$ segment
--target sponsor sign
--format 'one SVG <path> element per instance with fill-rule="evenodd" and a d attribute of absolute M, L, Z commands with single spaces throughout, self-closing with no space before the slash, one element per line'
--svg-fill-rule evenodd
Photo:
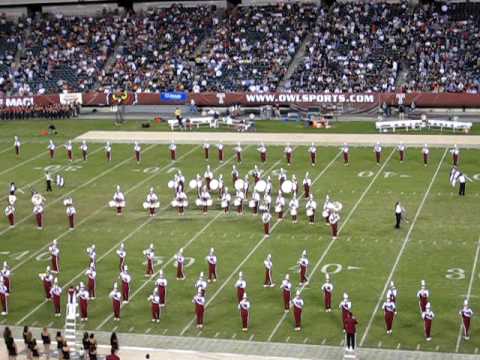
<path fill-rule="evenodd" d="M 162 101 L 166 101 L 177 102 L 182 101 L 182 102 L 187 100 L 188 94 L 185 92 L 161 92 L 160 95 L 160 100 Z"/>

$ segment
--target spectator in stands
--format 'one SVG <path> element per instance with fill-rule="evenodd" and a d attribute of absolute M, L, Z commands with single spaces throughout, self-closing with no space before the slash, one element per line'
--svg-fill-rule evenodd
<path fill-rule="evenodd" d="M 5 327 L 3 334 L 3 336 L 7 350 L 8 354 L 8 359 L 11 360 L 16 360 L 17 358 L 18 351 L 11 331 L 9 327 Z"/>
<path fill-rule="evenodd" d="M 45 358 L 48 360 L 50 357 L 50 352 L 51 338 L 47 328 L 45 326 L 42 330 L 41 336 L 43 344 L 43 353 L 45 354 Z"/>
<path fill-rule="evenodd" d="M 62 345 L 61 353 L 62 355 L 62 359 L 65 360 L 69 360 L 70 358 L 70 351 L 71 351 L 69 346 L 66 340 L 64 338 Z"/>
<path fill-rule="evenodd" d="M 90 347 L 89 336 L 88 332 L 84 332 L 82 340 L 83 354 L 83 359 L 86 360 L 88 359 L 89 349 Z"/>
<path fill-rule="evenodd" d="M 113 350 L 119 351 L 119 343 L 118 338 L 115 332 L 112 332 L 110 340 L 111 348 Z"/>
<path fill-rule="evenodd" d="M 57 350 L 59 358 L 60 359 L 62 359 L 62 354 L 63 342 L 64 340 L 60 331 L 57 331 L 55 339 L 57 343 Z"/>
<path fill-rule="evenodd" d="M 89 356 L 89 360 L 97 360 L 97 342 L 93 333 L 92 332 L 89 336 L 89 353 L 88 351 Z"/>

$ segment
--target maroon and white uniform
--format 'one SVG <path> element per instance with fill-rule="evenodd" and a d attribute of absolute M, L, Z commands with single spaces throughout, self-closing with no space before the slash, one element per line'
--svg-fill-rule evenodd
<path fill-rule="evenodd" d="M 451 151 L 452 155 L 452 160 L 453 166 L 458 166 L 459 160 L 460 151 L 456 144 Z"/>
<path fill-rule="evenodd" d="M 53 285 L 54 278 L 52 274 L 50 272 L 50 267 L 47 267 L 47 269 L 46 273 L 43 273 L 39 274 L 39 277 L 42 282 L 42 284 L 44 289 L 46 300 L 50 300 L 51 296 L 50 291 Z"/>
<path fill-rule="evenodd" d="M 72 203 L 71 205 L 67 206 L 66 211 L 66 212 L 68 219 L 69 225 L 69 229 L 72 230 L 75 228 L 75 222 L 76 210 Z"/>
<path fill-rule="evenodd" d="M 184 280 L 185 278 L 184 267 L 185 259 L 183 255 L 183 249 L 180 249 L 179 253 L 175 255 L 176 265 L 177 269 L 176 276 L 177 280 Z"/>
<path fill-rule="evenodd" d="M 425 166 L 427 166 L 429 158 L 429 149 L 427 144 L 426 143 L 422 149 L 423 161 Z"/>
<path fill-rule="evenodd" d="M 9 223 L 10 227 L 14 227 L 15 225 L 15 206 L 8 204 L 4 211 Z"/>
<path fill-rule="evenodd" d="M 252 177 L 253 177 L 255 185 L 261 178 L 262 174 L 261 168 L 260 170 L 257 165 L 255 165 L 251 172 Z M 244 178 L 246 179 L 244 180 L 248 182 L 248 178 Z"/>
<path fill-rule="evenodd" d="M 150 247 L 143 252 L 145 256 L 146 260 L 146 270 L 145 275 L 148 276 L 152 276 L 154 273 L 154 267 L 155 255 L 154 248 L 153 244 L 150 244 Z"/>
<path fill-rule="evenodd" d="M 123 214 L 123 210 L 126 205 L 126 201 L 124 193 L 121 191 L 120 186 L 117 185 L 116 190 L 113 196 L 113 200 L 110 202 L 110 206 L 116 208 L 117 215 L 121 215 Z"/>
<path fill-rule="evenodd" d="M 387 297 L 387 301 L 383 304 L 382 308 L 384 311 L 384 317 L 386 328 L 387 334 L 391 334 L 392 332 L 392 328 L 394 319 L 396 315 L 396 307 L 395 303 L 390 300 L 391 299 Z"/>
<path fill-rule="evenodd" d="M 157 194 L 155 193 L 153 188 L 150 188 L 148 195 L 147 195 L 145 203 L 143 205 L 145 209 L 148 209 L 149 215 L 150 216 L 154 216 L 156 212 L 156 209 L 158 209 L 160 205 L 159 199 Z"/>
<path fill-rule="evenodd" d="M 82 141 L 82 145 L 81 143 L 80 148 L 82 155 L 83 160 L 86 161 L 88 156 L 88 146 L 86 142 L 87 141 Z"/>
<path fill-rule="evenodd" d="M 342 313 L 342 320 L 343 328 L 345 331 L 345 325 L 347 320 L 351 315 L 352 314 L 351 311 L 352 306 L 351 302 L 348 297 L 348 295 L 344 293 L 343 298 L 343 299 L 340 303 L 339 308 L 341 309 Z"/>
<path fill-rule="evenodd" d="M 213 202 L 210 194 L 207 190 L 207 186 L 204 186 L 202 190 L 196 203 L 201 208 L 202 212 L 204 215 L 208 214 L 208 207 L 213 205 Z"/>
<path fill-rule="evenodd" d="M 117 287 L 117 283 L 114 283 L 114 287 L 112 291 L 110 292 L 109 296 L 112 300 L 112 308 L 114 316 L 114 320 L 118 321 L 119 319 L 120 321 L 120 316 L 121 304 L 122 296 L 120 292 Z"/>
<path fill-rule="evenodd" d="M 464 306 L 459 312 L 459 316 L 460 315 L 462 319 L 463 329 L 463 335 L 465 340 L 468 340 L 470 337 L 470 331 L 471 319 L 473 316 L 473 312 L 471 308 L 469 307 L 467 299 L 466 301 L 465 299 Z"/>
<path fill-rule="evenodd" d="M 260 155 L 260 160 L 262 163 L 266 161 L 267 159 L 267 149 L 264 144 L 261 144 L 259 148 L 257 150 L 259 151 Z"/>
<path fill-rule="evenodd" d="M 218 160 L 221 162 L 225 161 L 224 160 L 224 145 L 221 143 L 220 142 L 217 146 L 218 152 Z"/>
<path fill-rule="evenodd" d="M 378 164 L 380 164 L 381 158 L 381 154 L 382 148 L 379 142 L 377 142 L 374 147 L 374 151 L 377 165 Z"/>
<path fill-rule="evenodd" d="M 19 139 L 16 135 L 14 138 L 14 145 L 15 153 L 17 157 L 20 155 L 20 150 L 21 144 Z"/>
<path fill-rule="evenodd" d="M 249 319 L 250 321 L 249 316 L 251 305 L 246 295 L 246 293 L 244 293 L 244 294 L 238 305 L 238 308 L 240 312 L 240 315 L 242 323 L 242 331 L 248 331 Z"/>
<path fill-rule="evenodd" d="M 272 258 L 271 254 L 268 254 L 266 259 L 264 261 L 265 272 L 264 287 L 274 287 L 274 285 L 272 277 L 272 271 L 273 265 Z"/>
<path fill-rule="evenodd" d="M 347 143 L 344 143 L 342 147 L 343 158 L 344 160 L 344 165 L 348 165 L 349 163 L 349 147 Z"/>
<path fill-rule="evenodd" d="M 206 171 L 205 171 L 203 176 L 208 190 L 210 190 L 210 182 L 213 178 L 213 173 L 209 165 L 207 165 Z M 201 180 L 196 182 L 198 183 L 196 184 L 200 183 L 200 187 L 202 183 Z"/>
<path fill-rule="evenodd" d="M 295 331 L 297 331 L 301 330 L 301 323 L 302 313 L 304 305 L 304 301 L 303 300 L 300 296 L 300 291 L 297 290 L 297 291 L 296 295 L 292 301 L 295 326 Z"/>
<path fill-rule="evenodd" d="M 35 205 L 33 209 L 33 213 L 35 216 L 37 228 L 38 229 L 40 230 L 43 229 L 44 223 L 44 208 L 40 203 L 39 205 Z"/>
<path fill-rule="evenodd" d="M 54 285 L 50 290 L 50 294 L 51 296 L 54 309 L 55 316 L 57 317 L 61 316 L 61 299 L 62 289 L 58 284 L 58 279 L 55 279 L 55 281 Z"/>
<path fill-rule="evenodd" d="M 1 315 L 7 315 L 8 313 L 8 302 L 9 292 L 7 288 L 1 278 L 0 279 L 0 301 L 2 309 Z"/>
<path fill-rule="evenodd" d="M 204 152 L 204 156 L 207 161 L 209 158 L 209 152 L 210 144 L 208 143 L 204 143 L 202 146 Z"/>
<path fill-rule="evenodd" d="M 336 212 L 332 212 L 329 216 L 329 223 L 331 227 L 332 238 L 335 239 L 337 238 L 338 234 L 338 223 L 340 219 L 340 217 L 338 213 Z"/>
<path fill-rule="evenodd" d="M 243 279 L 243 274 L 241 271 L 239 274 L 239 277 L 235 284 L 235 286 L 237 293 L 237 301 L 240 302 L 243 298 L 244 295 L 246 291 L 247 282 Z"/>
<path fill-rule="evenodd" d="M 387 298 L 394 303 L 396 303 L 397 296 L 398 292 L 395 286 L 394 285 L 393 280 L 390 284 L 390 288 L 387 291 Z"/>
<path fill-rule="evenodd" d="M 398 146 L 399 156 L 400 162 L 403 162 L 405 159 L 406 146 L 402 143 L 401 142 Z"/>
<path fill-rule="evenodd" d="M 87 291 L 88 289 L 90 299 L 95 299 L 96 295 L 96 271 L 94 266 L 90 264 L 90 268 L 86 270 L 85 274 L 87 277 Z"/>
<path fill-rule="evenodd" d="M 245 195 L 243 191 L 237 189 L 234 201 L 234 205 L 237 209 L 237 213 L 240 215 L 243 215 L 243 202 L 245 198 Z"/>
<path fill-rule="evenodd" d="M 316 201 L 313 199 L 313 195 L 311 194 L 310 194 L 305 206 L 306 208 L 306 214 L 309 220 L 309 224 L 313 224 L 315 220 L 315 216 L 317 205 Z"/>
<path fill-rule="evenodd" d="M 221 207 L 224 211 L 224 213 L 228 213 L 229 211 L 230 204 L 231 200 L 231 195 L 228 191 L 228 187 L 224 187 L 225 191 L 222 193 L 221 200 Z"/>
<path fill-rule="evenodd" d="M 51 257 L 51 271 L 54 273 L 59 273 L 60 271 L 60 261 L 59 254 L 60 256 L 60 251 L 57 245 L 57 240 L 54 240 L 52 244 L 48 249 Z"/>
<path fill-rule="evenodd" d="M 204 280 L 204 274 L 205 273 L 201 272 L 198 280 L 196 281 L 195 286 L 197 293 L 202 294 L 200 295 L 205 296 L 206 295 L 207 281 Z"/>
<path fill-rule="evenodd" d="M 72 160 L 73 162 L 73 146 L 71 142 L 71 140 L 69 140 L 65 145 L 67 156 L 67 160 L 71 162 Z"/>
<path fill-rule="evenodd" d="M 188 205 L 188 201 L 186 193 L 182 190 L 178 191 L 177 192 L 175 198 L 171 203 L 172 206 L 177 208 L 177 212 L 178 214 L 183 216 L 184 214 L 184 210 Z"/>
<path fill-rule="evenodd" d="M 134 149 L 135 159 L 138 165 L 139 161 L 140 163 L 141 157 L 141 147 L 139 143 L 137 142 L 135 142 L 134 145 Z"/>
<path fill-rule="evenodd" d="M 299 202 L 299 201 L 296 196 L 296 193 L 294 193 L 292 198 L 289 203 L 289 209 L 292 220 L 293 223 L 297 223 L 298 214 Z"/>
<path fill-rule="evenodd" d="M 270 233 L 270 222 L 272 217 L 270 213 L 268 212 L 264 212 L 262 215 L 262 221 L 264 228 L 264 235 L 265 237 L 269 237 Z"/>
<path fill-rule="evenodd" d="M 232 168 L 232 173 L 231 171 L 232 179 L 232 183 L 234 187 L 236 180 L 238 180 L 240 176 L 239 172 L 235 165 L 233 165 Z"/>
<path fill-rule="evenodd" d="M 130 274 L 128 272 L 128 268 L 126 265 L 124 269 L 120 274 L 121 285 L 122 299 L 124 303 L 128 303 L 129 302 L 129 298 L 131 285 L 132 278 Z"/>
<path fill-rule="evenodd" d="M 208 282 L 213 281 L 214 283 L 217 279 L 217 274 L 216 270 L 217 266 L 217 258 L 214 252 L 214 248 L 211 248 L 209 254 L 206 258 L 206 260 L 208 264 Z"/>
<path fill-rule="evenodd" d="M 158 293 L 158 289 L 156 288 L 155 287 L 153 294 L 148 297 L 148 301 L 150 302 L 151 306 L 152 323 L 153 322 L 160 322 L 160 297 Z"/>
<path fill-rule="evenodd" d="M 49 139 L 49 145 L 47 146 L 47 150 L 48 148 L 50 158 L 53 159 L 55 155 L 56 147 L 56 146 L 51 139 L 50 141 Z"/>
<path fill-rule="evenodd" d="M 326 281 L 322 286 L 321 288 L 323 292 L 324 303 L 324 307 L 326 312 L 331 312 L 331 306 L 333 291 L 334 287 L 332 283 L 329 281 L 329 277 L 327 273 Z"/>
<path fill-rule="evenodd" d="M 307 172 L 303 180 L 304 194 L 304 198 L 309 198 L 310 194 L 310 189 L 312 182 L 309 176 L 309 173 Z"/>
<path fill-rule="evenodd" d="M 417 293 L 417 297 L 419 301 L 419 306 L 421 314 L 422 313 L 426 311 L 426 306 L 429 301 L 429 290 L 427 289 L 426 288 L 424 283 L 422 281 L 422 285 L 421 288 Z"/>
<path fill-rule="evenodd" d="M 234 149 L 236 155 L 236 159 L 238 163 L 241 163 L 242 159 L 241 152 L 242 154 L 242 148 L 239 142 L 236 147 Z"/>
<path fill-rule="evenodd" d="M 285 155 L 288 166 L 290 166 L 292 161 L 293 148 L 288 144 L 287 145 L 284 150 Z"/>
<path fill-rule="evenodd" d="M 192 302 L 195 306 L 196 321 L 197 327 L 198 328 L 203 328 L 204 319 L 205 305 L 205 297 L 199 292 L 198 294 L 194 296 Z"/>
<path fill-rule="evenodd" d="M 290 308 L 290 303 L 291 297 L 292 285 L 289 279 L 289 275 L 287 274 L 281 284 L 280 287 L 282 290 L 282 294 L 284 306 L 284 312 L 288 312 Z"/>
<path fill-rule="evenodd" d="M 89 267 L 92 266 L 94 267 L 92 268 L 96 268 L 96 261 L 97 257 L 96 253 L 96 249 L 95 245 L 90 246 L 92 247 L 88 247 L 86 251 L 88 255 L 89 259 Z"/>
<path fill-rule="evenodd" d="M 160 270 L 159 276 L 160 277 L 156 280 L 155 285 L 158 290 L 159 302 L 159 306 L 163 308 L 166 304 L 167 286 L 167 279 L 165 278 L 162 270 Z"/>
<path fill-rule="evenodd" d="M 175 143 L 172 142 L 169 146 L 170 153 L 170 157 L 172 161 L 175 161 L 176 159 L 176 151 L 177 147 L 176 147 Z"/>
<path fill-rule="evenodd" d="M 248 205 L 252 209 L 252 213 L 255 215 L 258 213 L 260 200 L 260 194 L 254 190 L 251 198 Z"/>
<path fill-rule="evenodd" d="M 308 281 L 308 274 L 307 276 L 309 262 L 307 257 L 306 250 L 303 250 L 302 255 L 298 262 L 297 263 L 299 267 L 299 274 L 300 280 L 299 284 L 302 285 L 306 284 Z"/>
<path fill-rule="evenodd" d="M 435 316 L 435 315 L 431 309 L 430 305 L 428 302 L 427 304 L 424 312 L 422 312 L 422 318 L 424 322 L 424 331 L 427 342 L 431 340 L 431 328 L 433 320 Z"/>
<path fill-rule="evenodd" d="M 4 279 L 3 280 L 3 282 L 6 287 L 8 292 L 10 293 L 11 291 L 11 271 L 6 261 L 5 263 L 4 261 L 2 270 L 0 270 L 0 278 Z"/>
<path fill-rule="evenodd" d="M 314 166 L 315 166 L 316 162 L 316 157 L 317 149 L 313 143 L 312 143 L 308 150 L 310 155 L 311 165 Z"/>
<path fill-rule="evenodd" d="M 111 142 L 107 142 L 104 148 L 105 149 L 105 153 L 107 161 L 111 161 L 112 159 L 112 147 L 110 143 Z"/>
<path fill-rule="evenodd" d="M 329 217 L 332 212 L 333 208 L 333 205 L 328 194 L 327 194 L 324 201 L 322 215 L 327 225 L 330 225 Z"/>
<path fill-rule="evenodd" d="M 119 270 L 122 271 L 123 271 L 126 264 L 126 255 L 127 255 L 125 247 L 123 243 L 120 246 L 120 247 L 116 252 L 119 258 Z"/>
<path fill-rule="evenodd" d="M 89 294 L 87 289 L 86 289 L 81 285 L 77 295 L 79 299 L 80 315 L 81 322 L 82 321 L 84 321 L 88 320 L 88 312 Z"/>
<path fill-rule="evenodd" d="M 275 212 L 277 213 L 278 219 L 283 219 L 283 216 L 286 202 L 285 199 L 282 194 L 280 190 L 275 201 Z"/>

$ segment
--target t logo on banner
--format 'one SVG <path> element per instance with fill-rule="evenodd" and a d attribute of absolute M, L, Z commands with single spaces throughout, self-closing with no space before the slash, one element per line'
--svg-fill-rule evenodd
<path fill-rule="evenodd" d="M 218 100 L 218 104 L 224 104 L 224 100 L 226 96 L 226 94 L 224 93 L 217 93 L 216 96 Z"/>
<path fill-rule="evenodd" d="M 397 101 L 398 105 L 403 105 L 406 95 L 405 93 L 398 93 L 396 94 L 395 94 Z"/>

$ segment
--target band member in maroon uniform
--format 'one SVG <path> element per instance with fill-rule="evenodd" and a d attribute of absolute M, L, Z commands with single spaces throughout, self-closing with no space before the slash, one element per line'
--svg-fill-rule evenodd
<path fill-rule="evenodd" d="M 234 149 L 236 155 L 236 159 L 238 163 L 241 163 L 242 159 L 241 152 L 242 154 L 242 148 L 240 143 L 238 143 L 236 147 Z"/>
<path fill-rule="evenodd" d="M 88 290 L 84 287 L 83 283 L 80 283 L 79 289 L 77 295 L 79 299 L 80 315 L 80 320 L 83 321 L 87 321 L 88 319 L 88 309 L 89 295 Z"/>
<path fill-rule="evenodd" d="M 86 251 L 89 259 L 89 267 L 93 265 L 93 268 L 96 268 L 96 261 L 97 257 L 96 252 L 96 248 L 94 244 L 92 246 L 88 247 Z"/>
<path fill-rule="evenodd" d="M 90 263 L 90 267 L 86 270 L 85 274 L 87 277 L 87 289 L 89 293 L 89 299 L 94 300 L 96 296 L 96 270 L 94 265 Z"/>
<path fill-rule="evenodd" d="M 459 161 L 459 157 L 460 151 L 456 144 L 455 144 L 452 150 L 451 149 L 452 157 L 453 166 L 458 166 Z"/>
<path fill-rule="evenodd" d="M 153 275 L 154 273 L 154 262 L 155 258 L 154 245 L 150 244 L 149 248 L 143 251 L 144 256 L 145 254 L 146 262 L 146 269 L 145 276 L 149 277 Z"/>
<path fill-rule="evenodd" d="M 308 268 L 309 260 L 308 262 L 307 254 L 306 250 L 303 250 L 301 257 L 297 263 L 299 265 L 299 269 L 300 281 L 299 285 L 302 286 L 306 285 L 308 282 L 308 275 L 307 277 Z"/>
<path fill-rule="evenodd" d="M 160 321 L 160 297 L 158 293 L 158 288 L 154 288 L 152 295 L 148 296 L 148 300 L 151 304 L 151 306 L 152 322 L 156 322 L 159 323 Z"/>
<path fill-rule="evenodd" d="M 120 186 L 118 185 L 117 184 L 116 189 L 116 190 L 113 196 L 113 200 L 109 203 L 110 207 L 115 207 L 117 215 L 122 215 L 123 213 L 123 209 L 126 205 L 126 202 L 125 195 L 121 190 Z"/>
<path fill-rule="evenodd" d="M 86 161 L 88 156 L 88 146 L 85 140 L 83 140 L 80 146 L 80 151 L 81 149 L 83 161 Z"/>
<path fill-rule="evenodd" d="M 195 304 L 196 324 L 197 323 L 196 327 L 200 329 L 202 329 L 204 325 L 205 300 L 205 297 L 203 296 L 201 291 L 199 291 L 194 297 L 192 301 L 193 304 Z"/>
<path fill-rule="evenodd" d="M 264 212 L 262 215 L 262 221 L 264 228 L 264 235 L 267 239 L 269 237 L 270 233 L 270 222 L 272 217 L 270 213 L 268 212 Z"/>
<path fill-rule="evenodd" d="M 429 157 L 429 149 L 427 144 L 426 143 L 422 149 L 423 158 L 424 166 L 427 166 Z"/>
<path fill-rule="evenodd" d="M 315 216 L 317 204 L 313 197 L 313 194 L 310 194 L 307 201 L 305 206 L 306 210 L 306 214 L 309 220 L 309 224 L 314 224 L 315 220 Z"/>
<path fill-rule="evenodd" d="M 387 300 L 386 301 L 383 305 L 382 307 L 384 311 L 384 318 L 386 326 L 386 331 L 388 335 L 392 334 L 392 328 L 394 319 L 397 313 L 396 310 L 396 306 L 394 302 L 387 296 Z"/>
<path fill-rule="evenodd" d="M 135 159 L 138 165 L 140 163 L 141 157 L 141 148 L 140 144 L 136 141 L 134 143 L 134 147 Z"/>
<path fill-rule="evenodd" d="M 201 272 L 198 279 L 195 283 L 194 285 L 198 293 L 199 291 L 204 297 L 206 294 L 207 283 L 204 278 L 204 274 L 205 273 Z"/>
<path fill-rule="evenodd" d="M 219 162 L 223 162 L 224 160 L 224 146 L 222 142 L 218 143 L 220 144 L 217 144 L 218 154 L 218 158 Z"/>
<path fill-rule="evenodd" d="M 469 340 L 470 338 L 470 331 L 471 319 L 473 315 L 473 311 L 472 310 L 469 306 L 468 300 L 466 300 L 465 299 L 463 308 L 459 311 L 459 315 L 460 315 L 462 319 L 463 329 L 463 334 L 464 340 Z"/>
<path fill-rule="evenodd" d="M 128 267 L 126 264 L 123 271 L 122 271 L 119 276 L 122 284 L 122 299 L 123 303 L 128 303 L 129 301 L 130 290 L 130 286 L 132 279 L 131 275 L 128 272 Z"/>
<path fill-rule="evenodd" d="M 3 278 L 0 278 L 0 302 L 2 307 L 2 311 L 1 313 L 3 316 L 8 315 L 8 302 L 9 292 L 6 286 L 5 286 Z"/>
<path fill-rule="evenodd" d="M 379 142 L 377 142 L 374 147 L 375 156 L 377 165 L 380 165 L 381 158 L 381 154 L 382 148 Z"/>
<path fill-rule="evenodd" d="M 50 160 L 51 159 L 53 159 L 55 155 L 56 146 L 51 139 L 50 141 L 49 139 L 49 146 L 48 144 L 47 148 L 49 151 Z"/>
<path fill-rule="evenodd" d="M 303 299 L 300 296 L 300 290 L 297 290 L 296 295 L 292 301 L 293 308 L 293 312 L 295 324 L 295 331 L 300 331 L 301 329 L 301 320 L 304 303 Z"/>
<path fill-rule="evenodd" d="M 207 142 L 205 142 L 202 146 L 202 147 L 204 151 L 204 156 L 207 161 L 209 158 L 209 152 L 210 144 Z"/>
<path fill-rule="evenodd" d="M 76 210 L 73 204 L 73 200 L 70 198 L 69 198 L 65 200 L 66 209 L 66 213 L 68 218 L 69 226 L 69 230 L 74 230 L 75 226 L 75 222 Z"/>
<path fill-rule="evenodd" d="M 16 157 L 18 158 L 20 154 L 20 150 L 21 144 L 19 138 L 16 136 L 14 136 L 14 146 Z"/>
<path fill-rule="evenodd" d="M 323 284 L 321 288 L 323 292 L 324 302 L 324 307 L 326 312 L 331 312 L 331 306 L 333 290 L 334 289 L 333 285 L 330 281 L 330 277 L 328 273 L 325 275 L 326 279 L 325 283 Z"/>
<path fill-rule="evenodd" d="M 348 313 L 347 317 L 345 321 L 345 329 L 347 342 L 346 343 L 347 347 L 347 351 L 354 351 L 355 347 L 355 343 L 356 327 L 358 323 L 357 319 L 353 315 L 352 313 Z"/>
<path fill-rule="evenodd" d="M 316 164 L 316 154 L 317 150 L 314 143 L 311 143 L 311 146 L 309 147 L 309 151 L 311 163 L 312 166 L 315 166 Z"/>
<path fill-rule="evenodd" d="M 309 174 L 307 171 L 303 180 L 304 194 L 304 198 L 309 198 L 310 193 L 310 189 L 312 182 L 309 176 Z"/>
<path fill-rule="evenodd" d="M 406 148 L 404 144 L 402 143 L 401 142 L 398 146 L 399 156 L 400 162 L 403 162 L 405 158 L 405 154 Z"/>
<path fill-rule="evenodd" d="M 48 249 L 51 256 L 51 271 L 54 273 L 59 273 L 60 271 L 60 261 L 59 257 L 60 251 L 58 247 L 57 240 L 53 240 L 52 244 Z"/>
<path fill-rule="evenodd" d="M 175 258 L 177 266 L 177 274 L 176 276 L 177 280 L 185 280 L 186 276 L 185 277 L 184 266 L 185 259 L 183 255 L 183 248 L 180 248 L 178 253 L 175 256 Z"/>
<path fill-rule="evenodd" d="M 268 254 L 266 259 L 264 260 L 265 274 L 264 287 L 274 287 L 275 285 L 273 282 L 272 275 L 272 271 L 273 265 L 272 258 L 271 254 Z"/>
<path fill-rule="evenodd" d="M 287 165 L 290 166 L 292 161 L 293 148 L 289 145 L 291 144 L 287 144 L 287 145 L 284 150 L 285 155 L 286 157 Z"/>
<path fill-rule="evenodd" d="M 426 287 L 426 283 L 425 280 L 421 280 L 421 288 L 417 293 L 417 297 L 419 301 L 419 306 L 421 314 L 422 313 L 426 311 L 426 306 L 429 301 L 429 291 Z"/>
<path fill-rule="evenodd" d="M 332 239 L 335 240 L 337 239 L 338 233 L 338 223 L 340 219 L 340 217 L 338 213 L 336 212 L 332 212 L 329 216 L 329 223 L 331 227 Z"/>
<path fill-rule="evenodd" d="M 244 332 L 248 331 L 249 319 L 249 314 L 251 305 L 247 297 L 247 293 L 243 293 L 242 299 L 240 301 L 238 305 L 238 310 L 239 308 L 242 324 L 242 331 Z"/>
<path fill-rule="evenodd" d="M 53 287 L 50 290 L 50 294 L 51 296 L 54 309 L 55 317 L 60 317 L 61 315 L 61 297 L 62 289 L 58 284 L 58 278 L 55 278 Z"/>
<path fill-rule="evenodd" d="M 149 214 L 150 217 L 155 216 L 156 212 L 156 209 L 158 209 L 160 205 L 159 199 L 157 194 L 155 192 L 153 187 L 151 187 L 148 194 L 147 193 L 146 201 L 144 204 L 144 208 L 148 208 Z"/>
<path fill-rule="evenodd" d="M 344 293 L 343 295 L 343 299 L 340 304 L 339 307 L 341 309 L 342 313 L 342 323 L 344 331 L 346 330 L 346 323 L 348 318 L 352 315 L 351 311 L 352 305 L 350 300 L 349 299 L 348 294 Z"/>
<path fill-rule="evenodd" d="M 260 160 L 262 163 L 266 162 L 267 158 L 267 149 L 263 143 L 261 143 L 261 144 L 257 150 L 259 151 L 260 155 Z"/>
<path fill-rule="evenodd" d="M 9 204 L 8 204 L 4 211 L 9 223 L 10 227 L 14 227 L 15 225 L 15 208 L 13 205 Z"/>
<path fill-rule="evenodd" d="M 349 147 L 347 143 L 344 143 L 342 147 L 343 158 L 344 160 L 344 165 L 347 166 L 349 165 Z"/>
<path fill-rule="evenodd" d="M 3 280 L 4 284 L 6 287 L 8 292 L 10 293 L 11 289 L 11 271 L 9 266 L 6 261 L 4 261 L 2 270 L 0 270 L 0 276 Z"/>
<path fill-rule="evenodd" d="M 110 143 L 110 142 L 107 141 L 105 147 L 104 146 L 106 158 L 109 163 L 112 159 L 112 147 Z"/>
<path fill-rule="evenodd" d="M 44 208 L 42 204 L 38 204 L 34 206 L 33 211 L 33 212 L 35 216 L 37 227 L 37 229 L 41 230 L 43 229 L 44 221 Z"/>
<path fill-rule="evenodd" d="M 169 146 L 171 161 L 175 161 L 176 159 L 176 150 L 177 148 L 174 142 L 173 143 L 173 140 Z"/>
<path fill-rule="evenodd" d="M 67 157 L 68 161 L 72 162 L 73 160 L 73 146 L 71 140 L 68 140 L 67 144 L 65 144 L 66 151 L 67 153 Z"/>
<path fill-rule="evenodd" d="M 167 280 L 164 276 L 163 270 L 160 270 L 159 274 L 159 278 L 156 280 L 155 285 L 158 291 L 159 300 L 159 304 L 160 308 L 165 307 L 166 303 L 167 287 Z"/>
<path fill-rule="evenodd" d="M 291 296 L 292 287 L 292 283 L 291 285 L 289 274 L 286 274 L 284 279 L 281 284 L 280 287 L 282 290 L 282 294 L 284 306 L 284 311 L 289 313 Z"/>
<path fill-rule="evenodd" d="M 297 223 L 299 203 L 299 201 L 297 198 L 296 192 L 294 192 L 292 197 L 289 203 L 289 207 L 290 213 L 292 219 L 292 223 Z"/>
<path fill-rule="evenodd" d="M 246 291 L 246 286 L 247 286 L 246 282 L 243 278 L 243 273 L 241 272 L 239 272 L 239 277 L 235 284 L 235 287 L 237 291 L 237 301 L 240 302 L 243 298 L 244 295 Z"/>
<path fill-rule="evenodd" d="M 422 312 L 422 318 L 424 321 L 424 328 L 425 336 L 427 341 L 431 341 L 431 328 L 433 320 L 435 316 L 435 315 L 431 309 L 431 307 L 430 303 L 426 303 L 425 310 L 426 311 Z"/>
<path fill-rule="evenodd" d="M 121 302 L 122 296 L 119 290 L 118 291 L 118 286 L 116 282 L 113 285 L 113 289 L 110 293 L 109 296 L 112 300 L 112 306 L 114 317 L 114 321 L 118 321 L 120 320 L 120 316 Z"/>
<path fill-rule="evenodd" d="M 116 251 L 119 258 L 119 270 L 122 271 L 123 271 L 126 264 L 126 254 L 127 256 L 126 249 L 124 243 L 120 243 L 120 248 Z"/>
<path fill-rule="evenodd" d="M 208 282 L 212 282 L 210 281 L 216 282 L 217 278 L 216 270 L 217 264 L 217 258 L 214 251 L 214 248 L 210 248 L 209 254 L 206 258 L 207 264 L 208 262 Z"/>

